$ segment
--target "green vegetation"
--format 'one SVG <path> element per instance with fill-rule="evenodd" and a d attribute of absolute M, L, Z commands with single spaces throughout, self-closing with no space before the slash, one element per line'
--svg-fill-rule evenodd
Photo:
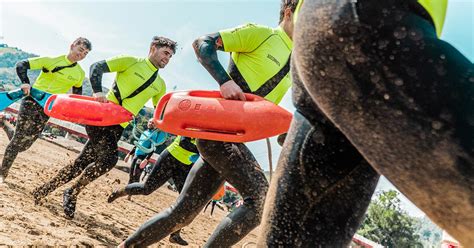
<path fill-rule="evenodd" d="M 442 234 L 442 230 L 434 224 L 427 217 L 419 218 L 410 217 L 406 212 L 401 209 L 399 196 L 399 192 L 395 190 L 390 190 L 377 193 L 376 197 L 370 204 L 363 222 L 357 233 L 386 247 L 421 247 L 430 248 L 440 247 Z"/>

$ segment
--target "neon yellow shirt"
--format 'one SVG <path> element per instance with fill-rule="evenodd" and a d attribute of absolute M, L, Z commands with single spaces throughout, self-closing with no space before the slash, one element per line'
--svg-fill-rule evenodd
<path fill-rule="evenodd" d="M 121 55 L 105 60 L 111 72 L 117 72 L 115 80 L 119 89 L 122 99 L 122 106 L 136 116 L 150 98 L 152 98 L 153 104 L 155 106 L 166 91 L 166 86 L 164 81 L 159 74 L 157 76 L 153 83 L 140 93 L 133 97 L 124 99 L 126 97 L 131 94 L 150 78 L 157 69 L 150 61 L 148 58 L 139 58 L 125 55 Z M 118 104 L 118 102 L 112 90 L 109 90 L 106 96 L 107 99 Z M 122 124 L 122 126 L 126 126 L 126 124 Z"/>
<path fill-rule="evenodd" d="M 29 58 L 28 61 L 30 65 L 30 70 L 36 70 L 40 69 L 45 68 L 51 72 L 45 72 L 42 71 L 36 80 L 32 87 L 46 92 L 52 94 L 63 94 L 68 92 L 71 87 L 81 87 L 85 76 L 85 73 L 79 64 L 73 67 L 65 68 L 59 71 L 52 73 L 51 71 L 55 68 L 61 66 L 65 66 L 73 64 L 68 60 L 66 55 L 62 55 L 57 57 L 43 57 Z"/>
<path fill-rule="evenodd" d="M 248 84 L 251 91 L 255 91 L 284 67 L 290 55 L 293 46 L 293 42 L 280 26 L 274 29 L 256 24 L 247 24 L 231 29 L 223 30 L 219 32 L 222 38 L 225 52 L 232 52 L 232 58 L 238 69 Z M 292 83 L 289 72 L 280 82 L 265 98 L 268 100 L 278 104 L 287 91 L 291 86 Z"/>
<path fill-rule="evenodd" d="M 197 154 L 197 153 L 190 151 L 187 150 L 180 146 L 181 138 L 181 136 L 177 136 L 171 144 L 166 148 L 171 155 L 175 158 L 182 163 L 188 165 L 190 165 L 194 162 L 190 160 L 192 156 Z M 196 139 L 192 137 L 189 141 L 195 146 L 196 144 Z"/>

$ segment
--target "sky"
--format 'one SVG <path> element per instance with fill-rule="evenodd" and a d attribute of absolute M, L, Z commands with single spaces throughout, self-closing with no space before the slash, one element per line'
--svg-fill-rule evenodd
<path fill-rule="evenodd" d="M 217 84 L 198 62 L 191 47 L 192 41 L 202 35 L 237 26 L 245 23 L 252 22 L 273 27 L 277 26 L 279 15 L 279 0 L 220 0 L 206 1 L 198 0 L 150 1 L 70 0 L 66 1 L 18 0 L 0 0 L 0 42 L 42 56 L 53 56 L 67 53 L 70 43 L 79 36 L 86 37 L 92 42 L 93 49 L 80 64 L 85 70 L 87 76 L 89 66 L 94 62 L 122 54 L 144 57 L 148 54 L 149 43 L 152 37 L 156 35 L 168 37 L 178 42 L 179 48 L 169 64 L 160 73 L 167 85 L 168 90 L 203 89 L 218 89 Z M 449 0 L 448 12 L 444 32 L 441 38 L 449 42 L 474 62 L 474 0 Z M 268 158 L 265 141 L 258 141 L 247 144 L 263 168 L 268 171 Z M 281 149 L 272 138 L 273 165 L 275 169 Z M 292 112 L 294 108 L 291 102 L 290 90 L 282 101 L 281 106 Z M 413 215 L 421 216 L 422 212 L 404 199 L 405 208 Z M 103 86 L 110 87 L 113 81 L 114 74 L 107 74 L 103 79 Z M 394 187 L 383 177 L 378 189 L 388 189 Z M 228 54 L 219 52 L 219 58 L 225 66 L 228 61 Z"/>

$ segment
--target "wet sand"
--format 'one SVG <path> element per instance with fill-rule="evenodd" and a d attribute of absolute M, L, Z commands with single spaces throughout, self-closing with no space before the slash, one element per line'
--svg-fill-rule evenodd
<path fill-rule="evenodd" d="M 175 200 L 178 194 L 168 189 L 165 185 L 149 196 L 134 196 L 130 202 L 126 197 L 116 200 L 113 204 L 106 203 L 106 198 L 113 188 L 125 185 L 128 179 L 128 174 L 115 168 L 91 184 L 79 195 L 75 217 L 72 221 L 65 219 L 62 208 L 62 192 L 70 183 L 60 188 L 48 196 L 41 206 L 34 205 L 31 193 L 34 188 L 40 185 L 56 174 L 59 169 L 76 158 L 77 153 L 43 140 L 38 140 L 28 151 L 19 154 L 12 167 L 4 185 L 0 186 L 0 245 L 23 246 L 27 245 L 40 246 L 50 245 L 55 246 L 78 246 L 111 247 L 117 245 L 133 232 L 144 222 L 157 213 L 171 205 Z M 182 235 L 192 247 L 202 246 L 226 213 L 216 207 L 213 218 L 209 217 L 210 208 L 206 213 L 201 213 L 190 226 L 183 228 Z M 241 247 L 256 241 L 258 229 L 256 229 L 234 247 Z M 6 134 L 0 130 L 0 157 L 3 158 L 3 153 L 8 141 Z M 180 247 L 171 243 L 166 238 L 152 247 Z M 120 160 L 117 167 L 129 166 Z"/>

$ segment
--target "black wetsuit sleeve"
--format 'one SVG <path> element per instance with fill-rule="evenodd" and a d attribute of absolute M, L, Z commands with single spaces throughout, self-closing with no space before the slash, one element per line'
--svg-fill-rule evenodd
<path fill-rule="evenodd" d="M 91 65 L 90 70 L 90 80 L 92 88 L 94 93 L 101 92 L 102 92 L 102 83 L 101 85 L 102 77 L 103 73 L 111 72 L 105 60 L 102 60 Z"/>
<path fill-rule="evenodd" d="M 218 59 L 217 50 L 224 50 L 223 45 L 219 45 L 218 42 L 221 38 L 219 33 L 216 33 L 204 36 L 197 39 L 193 42 L 193 47 L 197 57 L 199 61 L 217 82 L 221 85 L 228 81 L 232 79 L 221 64 Z"/>
<path fill-rule="evenodd" d="M 82 86 L 80 87 L 74 87 L 72 88 L 72 92 L 73 94 L 82 95 Z"/>
<path fill-rule="evenodd" d="M 19 61 L 16 65 L 16 71 L 18 76 L 20 80 L 23 84 L 30 84 L 30 82 L 27 73 L 28 69 L 30 69 L 30 65 L 28 60 L 21 60 L 23 61 Z"/>

